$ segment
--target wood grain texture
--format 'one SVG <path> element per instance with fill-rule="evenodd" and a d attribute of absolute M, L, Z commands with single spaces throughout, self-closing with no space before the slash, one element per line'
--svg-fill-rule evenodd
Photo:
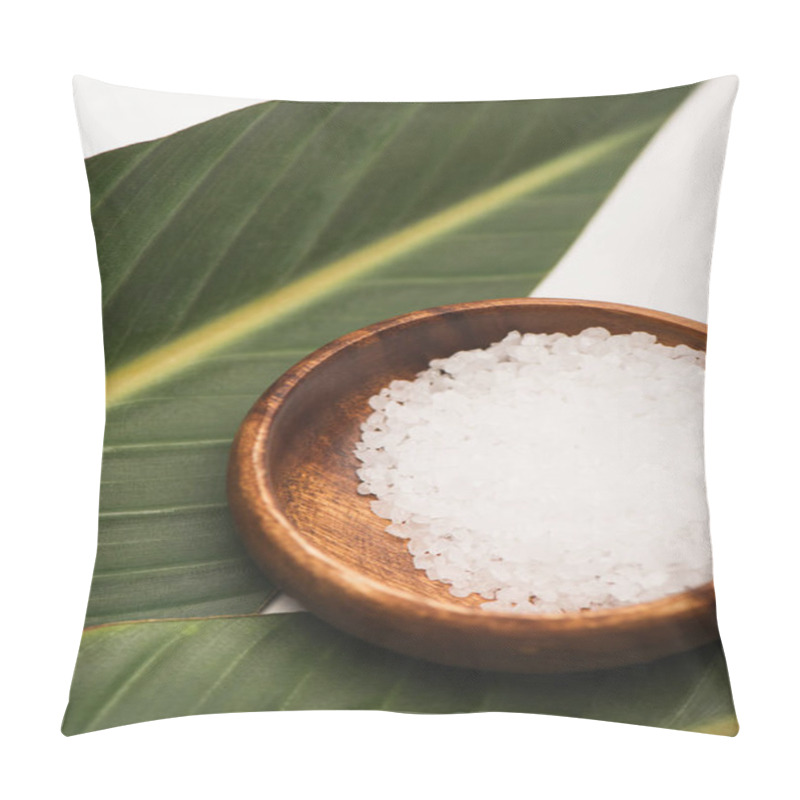
<path fill-rule="evenodd" d="M 251 555 L 271 579 L 320 617 L 347 632 L 403 653 L 451 665 L 519 672 L 578 671 L 640 663 L 695 647 L 718 638 L 713 584 L 653 602 L 614 609 L 546 615 L 504 614 L 480 610 L 478 597 L 459 598 L 415 568 L 404 542 L 384 532 L 385 522 L 370 511 L 370 498 L 358 495 L 354 446 L 360 435 L 359 425 L 370 411 L 366 400 L 393 379 L 410 379 L 433 360 L 463 349 L 489 346 L 510 331 L 576 333 L 587 327 L 602 326 L 617 334 L 641 330 L 655 334 L 661 343 L 705 349 L 706 325 L 656 311 L 606 303 L 565 300 L 515 299 L 458 304 L 414 312 L 355 331 L 320 349 L 289 370 L 262 395 L 245 418 L 232 447 L 227 489 L 236 524 Z"/>

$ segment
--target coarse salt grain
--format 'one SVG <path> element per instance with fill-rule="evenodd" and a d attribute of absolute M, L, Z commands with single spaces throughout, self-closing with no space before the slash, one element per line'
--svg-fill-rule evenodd
<path fill-rule="evenodd" d="M 484 609 L 527 613 L 572 611 L 644 602 L 700 585 L 712 578 L 702 455 L 702 403 L 705 354 L 683 345 L 668 348 L 644 331 L 614 336 L 602 328 L 588 328 L 575 336 L 513 332 L 484 350 L 462 351 L 434 361 L 412 381 L 395 380 L 369 400 L 370 411 L 355 451 L 360 462 L 358 493 L 377 497 L 370 503 L 374 513 L 390 522 L 385 531 L 406 541 L 414 562 L 431 579 L 447 583 L 453 596 L 482 595 Z"/>

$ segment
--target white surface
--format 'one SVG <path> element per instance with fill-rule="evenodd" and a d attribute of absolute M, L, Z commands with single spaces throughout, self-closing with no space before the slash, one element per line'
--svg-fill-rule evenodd
<path fill-rule="evenodd" d="M 790 796 L 797 783 L 795 764 L 797 702 L 794 615 L 798 547 L 796 499 L 798 427 L 794 347 L 800 279 L 796 253 L 796 50 L 788 3 L 770 0 L 751 6 L 699 0 L 675 0 L 661 13 L 635 2 L 537 4 L 353 3 L 267 5 L 231 0 L 204 13 L 196 3 L 141 0 L 134 6 L 77 0 L 71 3 L 15 4 L 7 11 L 3 100 L 11 115 L 1 134 L 8 158 L 1 187 L 6 225 L 2 241 L 5 363 L 2 425 L 5 472 L 4 517 L 4 722 L 9 736 L 3 783 L 11 797 L 49 798 L 77 793 L 83 798 L 245 797 L 254 793 L 303 798 L 341 793 L 353 798 L 494 797 L 532 795 L 578 800 Z M 69 83 L 73 73 L 96 75 L 117 83 L 217 95 L 311 99 L 494 99 L 646 90 L 736 72 L 741 78 L 724 178 L 712 274 L 707 400 L 707 460 L 719 614 L 742 731 L 736 740 L 545 716 L 490 714 L 444 717 L 354 712 L 239 714 L 166 720 L 65 739 L 58 733 L 78 645 L 95 550 L 103 418 L 103 369 L 99 287 L 86 184 Z"/>
<path fill-rule="evenodd" d="M 534 289 L 533 297 L 558 297 L 611 301 L 656 309 L 702 321 L 707 319 L 708 271 L 711 259 L 719 187 L 731 108 L 739 81 L 731 76 L 709 81 L 692 93 L 650 142 L 554 270 Z"/>
<path fill-rule="evenodd" d="M 203 121 L 258 102 L 253 100 L 153 91 L 110 84 L 78 74 L 73 80 L 73 89 L 83 148 L 85 157 L 134 143 L 159 138 Z"/>

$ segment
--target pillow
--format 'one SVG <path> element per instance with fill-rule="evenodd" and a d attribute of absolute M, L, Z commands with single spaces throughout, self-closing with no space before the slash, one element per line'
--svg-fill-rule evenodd
<path fill-rule="evenodd" d="M 731 735 L 738 730 L 714 608 L 702 457 L 702 373 L 708 276 L 719 186 L 736 78 L 628 95 L 500 102 L 416 103 L 262 102 L 148 92 L 76 77 L 75 95 L 85 154 L 102 287 L 107 400 L 97 559 L 63 733 L 70 735 L 136 722 L 191 714 L 286 709 L 375 709 L 427 713 L 507 711 L 560 715 Z M 385 349 L 361 370 L 360 399 L 345 447 L 326 428 L 346 404 L 351 362 L 376 342 Z M 331 496 L 318 500 L 296 475 L 315 470 Z M 282 410 L 304 378 L 324 372 L 293 411 Z M 251 448 L 270 417 L 270 458 Z M 441 321 L 460 325 L 460 335 L 428 332 Z M 279 510 L 256 507 L 271 490 Z M 337 479 L 320 466 L 333 452 Z"/>

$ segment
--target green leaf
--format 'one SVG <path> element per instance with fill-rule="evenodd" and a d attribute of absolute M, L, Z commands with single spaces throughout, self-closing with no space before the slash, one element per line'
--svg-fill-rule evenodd
<path fill-rule="evenodd" d="M 738 729 L 732 705 L 724 657 L 719 643 L 648 664 L 586 673 L 540 676 L 502 674 L 451 668 L 400 656 L 338 632 L 307 613 L 203 620 L 181 620 L 107 625 L 85 631 L 62 732 L 69 735 L 130 723 L 192 714 L 293 709 L 374 709 L 418 713 L 462 713 L 480 711 L 509 711 L 569 716 L 735 735 Z"/>
<path fill-rule="evenodd" d="M 313 349 L 350 330 L 402 312 L 448 302 L 527 294 L 563 255 L 641 149 L 693 87 L 630 96 L 512 103 L 412 104 L 262 103 L 161 139 L 96 156 L 87 162 L 103 289 L 109 403 L 105 444 L 98 555 L 87 619 L 91 623 L 137 619 L 85 631 L 64 726 L 66 734 L 185 714 L 288 708 L 364 708 L 441 713 L 492 710 L 539 712 L 732 734 L 737 730 L 722 651 L 717 644 L 647 665 L 573 675 L 515 676 L 448 668 L 400 656 L 341 634 L 307 614 L 258 616 L 254 613 L 274 591 L 246 557 L 233 531 L 225 500 L 224 478 L 229 442 L 252 401 L 282 372 Z"/>
<path fill-rule="evenodd" d="M 224 478 L 228 445 L 251 403 L 276 377 L 309 352 L 343 333 L 389 316 L 443 303 L 528 294 L 565 252 L 650 137 L 692 89 L 682 88 L 627 96 L 499 103 L 393 104 L 265 103 L 234 112 L 162 139 L 98 155 L 87 161 L 103 291 L 108 400 L 98 555 L 86 622 L 209 615 L 254 613 L 274 592 L 240 547 L 225 505 Z"/>

